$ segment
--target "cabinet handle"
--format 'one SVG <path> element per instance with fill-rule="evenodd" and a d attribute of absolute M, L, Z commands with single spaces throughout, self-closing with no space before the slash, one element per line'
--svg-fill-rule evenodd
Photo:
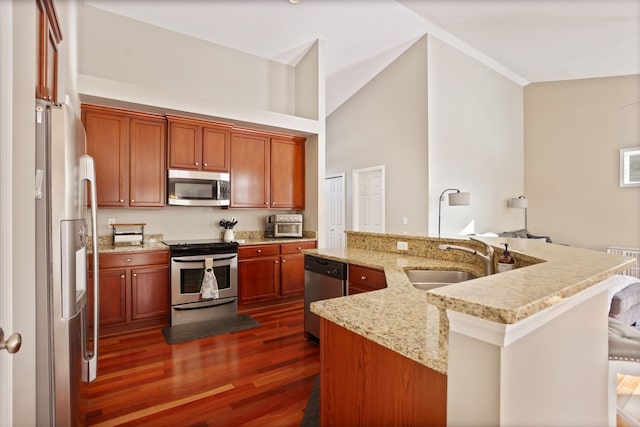
<path fill-rule="evenodd" d="M 121 274 L 121 279 L 124 279 L 125 277 L 124 273 L 122 276 Z"/>
<path fill-rule="evenodd" d="M 284 259 L 282 259 L 282 263 L 285 263 L 287 261 Z"/>
<path fill-rule="evenodd" d="M 275 263 L 276 264 L 278 264 L 280 262 L 276 260 Z"/>
<path fill-rule="evenodd" d="M 275 205 L 275 202 L 272 202 L 272 205 Z"/>
<path fill-rule="evenodd" d="M 137 277 L 137 273 L 136 275 L 134 272 L 133 277 Z"/>
<path fill-rule="evenodd" d="M 256 253 L 257 252 L 258 253 L 262 253 L 262 250 L 261 249 L 257 249 Z"/>
<path fill-rule="evenodd" d="M 200 164 L 197 162 L 195 162 L 195 166 L 198 166 Z"/>
<path fill-rule="evenodd" d="M 301 247 L 297 247 L 297 249 L 299 252 L 302 248 Z"/>
<path fill-rule="evenodd" d="M 368 278 L 366 276 L 362 275 L 361 278 L 361 280 L 365 280 Z"/>
<path fill-rule="evenodd" d="M 133 199 L 131 199 L 131 203 L 134 203 L 136 201 Z"/>
<path fill-rule="evenodd" d="M 209 165 L 206 163 L 205 163 L 202 165 L 206 167 Z"/>
<path fill-rule="evenodd" d="M 131 260 L 132 259 L 128 258 L 126 260 L 127 263 L 131 262 Z"/>
<path fill-rule="evenodd" d="M 120 199 L 120 202 L 122 203 L 125 201 L 122 199 Z"/>

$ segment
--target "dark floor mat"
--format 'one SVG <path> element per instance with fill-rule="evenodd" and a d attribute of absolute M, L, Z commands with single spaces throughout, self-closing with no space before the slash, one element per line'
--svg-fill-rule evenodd
<path fill-rule="evenodd" d="M 251 317 L 245 314 L 237 315 L 239 316 L 223 319 L 211 320 L 200 322 L 174 326 L 162 329 L 162 332 L 167 343 L 171 345 L 227 333 L 234 332 L 259 327 L 261 324 Z"/>
<path fill-rule="evenodd" d="M 304 415 L 300 427 L 315 427 L 319 426 L 319 376 L 316 376 L 314 382 L 308 401 L 307 405 L 304 411 Z"/>

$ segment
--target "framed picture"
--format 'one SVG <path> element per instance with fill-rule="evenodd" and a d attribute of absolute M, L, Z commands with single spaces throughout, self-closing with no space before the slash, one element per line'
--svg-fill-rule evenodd
<path fill-rule="evenodd" d="M 623 187 L 640 186 L 640 147 L 635 147 L 631 148 L 620 149 L 620 186 Z"/>

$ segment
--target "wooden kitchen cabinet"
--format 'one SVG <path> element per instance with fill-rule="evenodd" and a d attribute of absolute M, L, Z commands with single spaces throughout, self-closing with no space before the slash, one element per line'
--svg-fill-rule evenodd
<path fill-rule="evenodd" d="M 280 296 L 304 295 L 304 256 L 301 251 L 304 249 L 312 249 L 316 247 L 316 242 L 299 242 L 295 243 L 280 244 L 281 260 L 281 277 Z"/>
<path fill-rule="evenodd" d="M 45 99 L 54 102 L 58 102 L 58 79 L 59 57 L 58 46 L 62 40 L 62 36 L 59 23 L 55 9 L 53 0 L 36 0 L 38 17 L 38 23 L 37 44 L 38 48 L 37 59 L 38 68 L 37 72 L 36 93 L 36 98 Z"/>
<path fill-rule="evenodd" d="M 92 105 L 82 104 L 82 120 L 86 130 L 88 154 L 94 158 L 96 171 L 97 199 L 99 207 L 164 207 L 166 198 L 166 120 L 162 116 Z"/>
<path fill-rule="evenodd" d="M 231 135 L 231 165 L 230 169 L 231 191 L 230 207 L 293 209 L 300 210 L 304 209 L 305 189 L 305 164 L 304 138 L 273 134 L 250 130 L 232 130 Z"/>
<path fill-rule="evenodd" d="M 268 208 L 270 199 L 269 176 L 270 171 L 269 154 L 269 139 L 266 135 L 255 132 L 239 132 L 233 131 L 231 135 L 231 167 L 230 171 L 231 193 L 230 208 Z"/>
<path fill-rule="evenodd" d="M 349 264 L 348 271 L 348 295 L 351 295 L 386 288 L 386 279 L 383 270 L 369 268 L 351 264 Z"/>
<path fill-rule="evenodd" d="M 171 115 L 167 115 L 169 127 L 168 146 L 169 169 L 179 169 L 224 172 L 229 172 L 230 156 L 230 125 L 187 118 Z"/>
<path fill-rule="evenodd" d="M 279 296 L 280 274 L 279 245 L 268 245 L 257 245 L 240 247 L 238 253 L 238 284 L 239 304 L 243 304 L 273 299 Z"/>
<path fill-rule="evenodd" d="M 270 194 L 271 208 L 304 210 L 305 205 L 305 148 L 304 139 L 291 137 L 290 138 L 280 137 L 270 139 Z"/>
<path fill-rule="evenodd" d="M 304 294 L 304 256 L 300 251 L 304 249 L 311 249 L 316 247 L 316 242 L 296 242 L 281 244 L 268 244 L 239 247 L 238 275 L 239 303 L 244 304 L 261 301 L 277 300 L 279 298 Z"/>
<path fill-rule="evenodd" d="M 146 252 L 108 253 L 99 255 L 100 269 L 99 275 L 100 285 L 99 303 L 100 309 L 100 336 L 106 336 L 126 332 L 154 327 L 161 327 L 169 325 L 170 313 L 170 296 L 169 251 L 148 251 Z M 92 264 L 92 258 L 89 258 L 89 300 L 93 296 Z M 91 324 L 93 317 L 92 309 L 88 313 Z"/>

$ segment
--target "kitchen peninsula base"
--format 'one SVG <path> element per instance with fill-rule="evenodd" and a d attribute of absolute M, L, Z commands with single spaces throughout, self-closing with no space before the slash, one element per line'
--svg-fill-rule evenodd
<path fill-rule="evenodd" d="M 413 426 L 446 425 L 447 376 L 429 368 L 397 353 L 323 318 L 321 322 L 320 343 L 321 376 L 320 399 L 321 425 L 347 426 L 352 425 L 381 426 L 394 425 Z"/>

